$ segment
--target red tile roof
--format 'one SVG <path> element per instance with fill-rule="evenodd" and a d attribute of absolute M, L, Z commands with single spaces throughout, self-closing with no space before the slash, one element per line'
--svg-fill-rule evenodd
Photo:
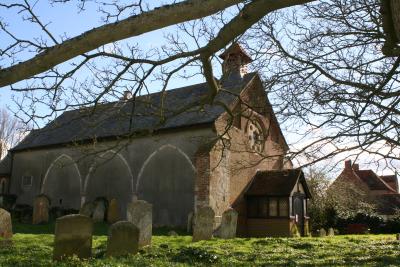
<path fill-rule="evenodd" d="M 380 176 L 380 178 L 384 181 L 392 188 L 397 192 L 399 193 L 399 189 L 397 176 L 395 175 L 387 175 L 383 176 Z"/>
<path fill-rule="evenodd" d="M 355 170 L 355 172 L 361 179 L 364 183 L 366 183 L 370 190 L 387 190 L 396 193 L 396 191 L 391 187 L 382 179 L 378 176 L 371 170 Z"/>

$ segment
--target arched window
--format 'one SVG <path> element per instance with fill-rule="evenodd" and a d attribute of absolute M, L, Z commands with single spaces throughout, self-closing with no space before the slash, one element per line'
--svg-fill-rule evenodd
<path fill-rule="evenodd" d="M 258 121 L 254 120 L 248 122 L 247 131 L 247 133 L 249 145 L 252 151 L 260 153 L 264 151 L 264 146 L 265 142 L 263 133 L 262 128 Z"/>

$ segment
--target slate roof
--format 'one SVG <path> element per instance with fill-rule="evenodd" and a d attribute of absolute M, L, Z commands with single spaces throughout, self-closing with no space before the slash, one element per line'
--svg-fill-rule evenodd
<path fill-rule="evenodd" d="M 250 196 L 290 196 L 290 195 L 298 181 L 302 183 L 307 197 L 311 197 L 307 184 L 304 177 L 304 174 L 301 169 L 287 169 L 285 170 L 278 170 L 258 171 L 251 182 L 245 194 L 245 195 Z"/>
<path fill-rule="evenodd" d="M 16 151 L 40 147 L 64 144 L 110 137 L 125 137 L 137 133 L 204 124 L 214 122 L 225 111 L 222 106 L 216 105 L 210 105 L 200 106 L 199 103 L 201 98 L 207 95 L 209 88 L 207 83 L 202 83 L 185 87 L 169 90 L 164 93 L 157 93 L 146 95 L 136 97 L 135 101 L 119 101 L 110 103 L 98 104 L 94 109 L 93 107 L 67 111 L 41 129 L 33 131 L 21 142 L 16 146 L 11 151 Z M 244 76 L 243 79 L 223 84 L 223 89 L 233 93 L 219 92 L 216 99 L 228 105 L 234 102 L 237 96 L 258 73 L 249 73 Z M 196 104 L 188 110 L 175 115 L 176 111 L 192 103 Z M 162 124 L 160 113 L 161 109 L 163 112 L 165 119 Z M 162 99 L 164 104 L 162 108 Z"/>

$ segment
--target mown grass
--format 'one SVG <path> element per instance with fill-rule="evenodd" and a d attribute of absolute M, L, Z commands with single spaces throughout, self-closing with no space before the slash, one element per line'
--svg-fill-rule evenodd
<path fill-rule="evenodd" d="M 14 225 L 13 246 L 0 248 L 0 266 L 110 266 L 400 266 L 400 242 L 395 240 L 395 235 L 379 235 L 341 236 L 322 238 L 238 238 L 231 240 L 214 239 L 195 243 L 191 243 L 191 236 L 180 235 L 175 237 L 165 236 L 166 229 L 157 230 L 153 237 L 152 246 L 141 250 L 139 254 L 135 255 L 117 258 L 106 258 L 104 254 L 106 247 L 106 238 L 107 226 L 102 224 L 96 225 L 93 241 L 93 258 L 82 261 L 74 258 L 64 262 L 52 262 L 52 251 L 54 224 L 37 226 L 25 225 Z"/>

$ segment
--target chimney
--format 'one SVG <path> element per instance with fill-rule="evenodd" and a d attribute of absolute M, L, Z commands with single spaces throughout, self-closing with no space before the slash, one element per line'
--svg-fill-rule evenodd
<path fill-rule="evenodd" d="M 125 90 L 123 94 L 123 96 L 121 100 L 128 100 L 132 98 L 132 94 L 129 90 Z"/>
<path fill-rule="evenodd" d="M 359 164 L 355 164 L 354 162 L 353 167 L 354 172 L 355 171 L 359 171 Z"/>
<path fill-rule="evenodd" d="M 253 61 L 250 57 L 238 43 L 234 43 L 223 53 L 219 57 L 223 59 L 222 68 L 223 74 L 221 80 L 226 81 L 230 81 L 235 80 L 237 81 L 242 79 L 245 74 L 247 74 L 247 64 Z"/>
<path fill-rule="evenodd" d="M 346 160 L 345 163 L 345 169 L 348 169 L 346 170 L 352 169 L 352 164 L 351 160 Z"/>

